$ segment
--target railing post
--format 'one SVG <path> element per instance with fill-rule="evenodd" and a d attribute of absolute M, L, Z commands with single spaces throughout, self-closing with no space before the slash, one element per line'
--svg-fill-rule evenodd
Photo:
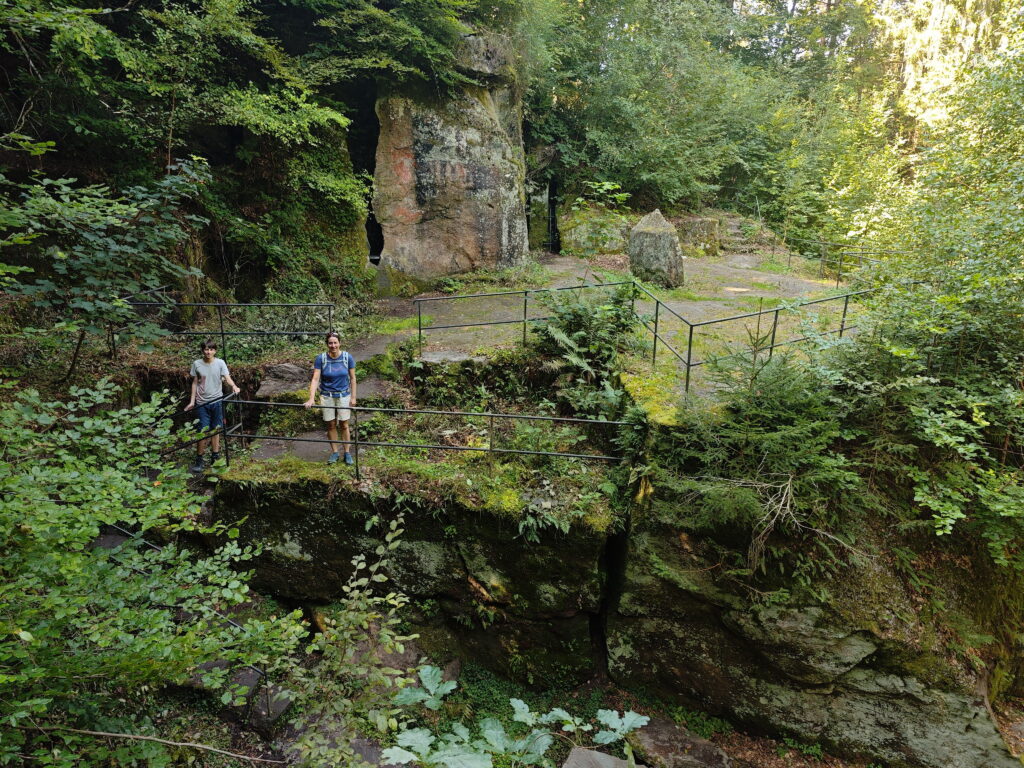
<path fill-rule="evenodd" d="M 360 481 L 361 477 L 359 451 L 358 420 L 358 412 L 353 405 L 352 416 L 352 434 L 351 434 L 355 472 L 356 479 Z"/>
<path fill-rule="evenodd" d="M 223 307 L 218 303 L 217 308 L 221 340 L 221 352 L 223 359 L 227 360 L 226 345 L 226 336 L 224 326 Z"/>
<path fill-rule="evenodd" d="M 824 243 L 820 243 L 819 252 L 820 250 L 819 257 L 820 264 L 819 269 L 819 278 L 822 278 L 824 275 L 825 266 L 825 262 L 827 255 L 827 248 Z"/>
<path fill-rule="evenodd" d="M 656 300 L 654 324 L 654 337 L 652 361 L 652 366 L 656 366 L 657 354 L 657 348 L 659 328 L 660 300 Z"/>
<path fill-rule="evenodd" d="M 845 252 L 840 251 L 839 258 L 838 262 L 836 284 L 836 289 L 840 286 L 842 274 L 843 263 Z"/>
<path fill-rule="evenodd" d="M 527 329 L 528 307 L 528 301 L 529 291 L 524 291 L 523 300 L 523 318 L 522 323 L 523 327 L 522 334 L 522 342 L 524 347 L 527 345 Z"/>
<path fill-rule="evenodd" d="M 847 314 L 850 296 L 849 294 L 846 294 L 844 298 L 844 303 L 839 332 L 839 338 L 842 338 L 845 331 L 845 325 Z"/>
<path fill-rule="evenodd" d="M 229 431 L 227 426 L 229 421 L 224 413 L 222 413 L 221 426 L 222 434 L 224 442 L 224 451 L 225 465 L 230 467 Z M 229 399 L 222 401 L 223 411 L 227 411 L 227 406 L 232 401 Z"/>
<path fill-rule="evenodd" d="M 780 311 L 777 307 L 774 312 L 774 316 L 769 348 L 769 360 L 772 358 L 776 337 Z"/>
<path fill-rule="evenodd" d="M 418 332 L 417 336 L 418 344 L 418 357 L 422 357 L 422 306 L 422 302 L 416 300 L 417 312 L 417 326 Z"/>
<path fill-rule="evenodd" d="M 694 327 L 691 323 L 689 329 L 687 351 L 685 384 L 684 391 L 688 393 L 690 385 L 692 361 L 692 352 L 694 332 Z"/>
<path fill-rule="evenodd" d="M 334 330 L 333 325 L 333 311 L 335 305 L 331 304 L 328 309 L 328 326 L 327 331 L 330 332 Z"/>
<path fill-rule="evenodd" d="M 488 454 L 490 461 L 490 463 L 493 467 L 494 455 L 494 416 L 492 412 L 489 417 L 488 438 Z"/>

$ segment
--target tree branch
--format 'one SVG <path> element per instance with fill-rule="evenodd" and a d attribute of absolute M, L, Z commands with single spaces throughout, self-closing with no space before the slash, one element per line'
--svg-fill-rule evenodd
<path fill-rule="evenodd" d="M 286 765 L 286 761 L 255 757 L 234 753 L 210 746 L 196 743 L 171 741 L 156 737 L 133 734 L 104 732 L 57 726 L 45 726 L 37 725 L 32 727 L 26 726 L 18 726 L 24 730 L 61 731 L 108 738 L 117 738 L 148 741 L 176 747 L 185 747 L 212 752 L 239 759 L 255 762 Z"/>

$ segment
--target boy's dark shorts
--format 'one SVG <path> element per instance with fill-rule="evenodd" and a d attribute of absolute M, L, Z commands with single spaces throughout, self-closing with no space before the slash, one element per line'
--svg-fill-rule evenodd
<path fill-rule="evenodd" d="M 223 426 L 223 418 L 222 403 L 220 400 L 209 403 L 197 405 L 196 409 L 201 429 L 219 428 Z"/>

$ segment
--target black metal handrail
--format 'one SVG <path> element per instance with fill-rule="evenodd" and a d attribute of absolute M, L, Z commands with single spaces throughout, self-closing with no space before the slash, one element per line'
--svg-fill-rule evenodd
<path fill-rule="evenodd" d="M 615 287 L 636 282 L 629 280 L 607 283 L 583 283 L 578 285 L 549 288 L 527 289 L 489 293 L 463 294 L 448 296 L 425 297 L 413 299 L 417 309 L 417 336 L 418 350 L 422 353 L 424 330 L 436 330 L 501 325 L 522 324 L 522 343 L 526 343 L 529 323 L 542 322 L 552 318 L 548 317 L 529 318 L 529 295 L 534 294 L 586 289 Z M 485 322 L 452 324 L 423 326 L 422 307 L 424 303 L 467 299 L 488 298 L 523 295 L 522 316 L 518 319 Z"/>
<path fill-rule="evenodd" d="M 519 324 L 523 325 L 523 345 L 526 341 L 528 324 L 546 321 L 551 317 L 529 318 L 527 308 L 528 294 L 543 292 L 616 287 L 624 285 L 633 285 L 633 311 L 636 319 L 653 338 L 652 364 L 656 366 L 659 344 L 669 350 L 685 367 L 684 391 L 689 392 L 693 369 L 720 360 L 728 359 L 737 355 L 729 354 L 705 360 L 694 360 L 694 338 L 698 329 L 718 324 L 764 316 L 772 315 L 770 343 L 762 349 L 771 356 L 775 348 L 809 340 L 806 336 L 779 342 L 776 338 L 780 313 L 787 311 L 797 311 L 803 307 L 843 301 L 842 316 L 838 327 L 824 331 L 820 335 L 837 334 L 840 338 L 857 326 L 846 323 L 851 298 L 871 293 L 878 289 L 867 289 L 721 318 L 699 321 L 689 321 L 641 283 L 635 280 L 606 283 L 592 283 L 548 289 L 538 289 L 432 297 L 414 299 L 418 308 L 418 348 L 422 350 L 424 331 L 446 329 Z M 523 315 L 518 319 L 424 326 L 422 322 L 421 302 L 429 302 L 509 296 L 524 295 Z M 663 312 L 685 324 L 687 331 L 687 348 L 685 354 L 674 347 L 661 331 Z M 636 297 L 641 294 L 654 301 L 652 324 L 636 311 Z"/>
<path fill-rule="evenodd" d="M 168 332 L 170 336 L 188 337 L 217 336 L 221 341 L 219 349 L 222 358 L 227 359 L 227 338 L 232 337 L 271 337 L 314 336 L 323 334 L 334 329 L 333 321 L 335 304 L 322 302 L 316 303 L 260 302 L 243 303 L 221 302 L 180 302 L 175 300 L 157 301 L 136 301 L 130 296 L 124 298 L 126 304 L 135 308 L 162 308 L 170 310 L 177 308 L 211 308 L 216 310 L 219 329 L 202 331 L 192 330 L 179 330 Z M 250 308 L 327 309 L 327 327 L 323 329 L 301 329 L 277 331 L 256 329 L 230 330 L 225 326 L 225 313 L 229 311 Z M 112 355 L 116 353 L 117 334 L 124 330 L 124 327 L 117 329 L 110 327 L 109 332 Z M 165 290 L 165 286 L 144 293 Z"/>
<path fill-rule="evenodd" d="M 588 460 L 618 462 L 623 457 L 603 454 L 594 454 L 502 448 L 494 444 L 495 420 L 555 422 L 604 427 L 617 427 L 627 425 L 625 421 L 493 412 L 459 411 L 351 406 L 352 418 L 350 438 L 357 480 L 361 478 L 359 447 L 425 449 L 574 458 Z M 410 416 L 428 415 L 484 418 L 488 420 L 488 446 L 458 446 L 439 444 L 369 441 L 359 439 L 359 414 L 383 413 Z M 255 406 L 271 408 L 299 408 L 316 410 L 324 406 L 317 404 L 308 407 L 304 404 L 257 400 L 244 400 L 231 394 L 210 402 L 220 402 L 238 405 L 236 422 L 232 427 L 226 413 L 220 428 L 166 450 L 162 455 L 174 453 L 209 438 L 218 431 L 224 441 L 224 456 L 226 464 L 230 464 L 230 439 L 247 440 L 276 440 L 312 443 L 341 443 L 345 441 L 324 438 L 298 437 L 244 432 L 244 406 Z"/>

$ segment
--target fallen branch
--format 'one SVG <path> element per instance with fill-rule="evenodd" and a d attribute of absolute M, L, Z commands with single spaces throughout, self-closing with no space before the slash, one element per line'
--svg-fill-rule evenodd
<path fill-rule="evenodd" d="M 234 758 L 255 762 L 285 765 L 286 761 L 255 757 L 234 753 L 210 746 L 196 743 L 171 741 L 156 737 L 133 734 L 93 731 L 59 726 L 36 726 L 18 726 L 24 730 L 61 731 L 108 738 L 117 738 L 155 742 L 169 746 L 190 748 L 217 753 Z"/>
<path fill-rule="evenodd" d="M 793 475 L 778 475 L 779 480 L 775 482 L 759 480 L 738 479 L 699 475 L 696 479 L 752 489 L 761 500 L 763 514 L 754 526 L 753 535 L 748 549 L 747 560 L 748 567 L 753 573 L 759 567 L 768 539 L 777 527 L 788 524 L 834 542 L 851 552 L 866 559 L 873 559 L 870 555 L 829 532 L 808 524 L 798 518 L 794 510 Z"/>

